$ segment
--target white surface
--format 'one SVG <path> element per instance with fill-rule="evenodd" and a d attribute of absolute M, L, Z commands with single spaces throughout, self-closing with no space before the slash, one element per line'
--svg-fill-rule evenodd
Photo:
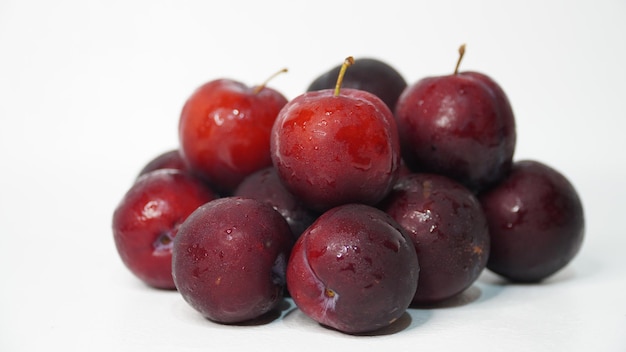
<path fill-rule="evenodd" d="M 496 351 L 626 351 L 626 273 L 624 215 L 626 194 L 624 149 L 626 78 L 626 1 L 564 2 L 436 1 L 420 4 L 404 1 L 319 1 L 10 1 L 0 1 L 0 226 L 2 235 L 0 309 L 0 351 L 113 351 L 314 350 L 446 350 L 462 349 Z M 582 252 L 565 270 L 543 285 L 506 285 L 487 272 L 453 307 L 409 311 L 396 333 L 370 337 L 354 337 L 321 328 L 288 304 L 279 318 L 257 326 L 223 326 L 201 319 L 176 293 L 149 290 L 128 273 L 115 253 L 110 226 L 112 211 L 145 161 L 177 144 L 176 128 L 182 103 L 195 87 L 213 78 L 230 77 L 254 85 L 285 66 L 291 71 L 274 79 L 270 85 L 292 98 L 304 90 L 313 78 L 350 55 L 380 57 L 396 67 L 410 83 L 428 75 L 451 73 L 456 60 L 456 49 L 467 42 L 467 53 L 461 69 L 484 71 L 505 88 L 516 112 L 518 127 L 517 159 L 530 158 L 545 161 L 567 175 L 579 190 L 586 210 L 587 230 Z"/>

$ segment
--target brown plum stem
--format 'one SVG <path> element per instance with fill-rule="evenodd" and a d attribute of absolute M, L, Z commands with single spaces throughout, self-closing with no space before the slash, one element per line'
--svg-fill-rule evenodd
<path fill-rule="evenodd" d="M 348 67 L 354 64 L 354 59 L 351 55 L 344 60 L 344 61 L 339 72 L 334 92 L 334 96 L 339 96 L 340 90 L 341 85 L 346 71 Z"/>
<path fill-rule="evenodd" d="M 459 54 L 459 58 L 458 58 L 454 72 L 455 75 L 458 74 L 459 70 L 460 64 L 465 53 L 465 44 L 462 44 L 459 48 L 458 50 Z"/>
<path fill-rule="evenodd" d="M 284 68 L 280 70 L 272 75 L 267 79 L 260 85 L 255 87 L 253 91 L 253 94 L 257 94 L 264 88 L 265 88 L 268 83 L 275 77 L 282 73 L 288 72 L 288 68 Z"/>

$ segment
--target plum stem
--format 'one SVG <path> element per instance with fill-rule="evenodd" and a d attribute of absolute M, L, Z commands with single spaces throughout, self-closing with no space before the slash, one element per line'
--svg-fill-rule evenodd
<path fill-rule="evenodd" d="M 284 68 L 280 70 L 272 75 L 264 81 L 261 85 L 257 86 L 253 89 L 253 94 L 258 94 L 261 90 L 265 88 L 270 81 L 275 77 L 282 73 L 284 73 L 288 72 L 288 68 Z"/>
<path fill-rule="evenodd" d="M 459 47 L 458 51 L 459 55 L 455 68 L 454 73 L 454 75 L 458 74 L 460 65 L 463 57 L 465 53 L 465 49 L 466 45 L 464 44 L 463 44 Z"/>
<path fill-rule="evenodd" d="M 344 61 L 339 72 L 334 92 L 334 96 L 339 96 L 340 90 L 341 85 L 346 72 L 347 68 L 353 64 L 354 64 L 354 59 L 351 55 L 344 60 Z"/>

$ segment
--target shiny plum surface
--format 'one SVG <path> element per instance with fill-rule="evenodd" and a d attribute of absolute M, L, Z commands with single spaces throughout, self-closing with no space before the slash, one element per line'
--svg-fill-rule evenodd
<path fill-rule="evenodd" d="M 501 183 L 480 197 L 489 225 L 491 236 L 491 252 L 487 268 L 505 278 L 515 282 L 538 282 L 552 275 L 566 266 L 578 254 L 584 238 L 585 226 L 584 211 L 580 197 L 571 182 L 557 170 L 541 162 L 532 160 L 522 160 L 515 163 L 509 176 Z"/>
<path fill-rule="evenodd" d="M 181 152 L 191 169 L 202 177 L 222 194 L 230 194 L 247 175 L 272 164 L 269 152 L 270 131 L 279 111 L 287 102 L 286 98 L 277 91 L 267 87 L 258 90 L 239 82 L 227 79 L 217 79 L 201 86 L 188 98 L 183 107 L 179 122 L 179 136 Z"/>
<path fill-rule="evenodd" d="M 478 200 L 471 191 L 459 183 L 442 175 L 421 173 L 406 175 L 400 179 L 389 196 L 380 204 L 380 208 L 385 211 L 402 226 L 413 243 L 420 262 L 419 284 L 412 305 L 426 305 L 439 303 L 457 295 L 472 285 L 485 268 L 490 250 L 488 226 L 484 213 Z"/>
<path fill-rule="evenodd" d="M 172 243 L 178 232 L 180 226 L 188 216 L 200 206 L 216 198 L 215 193 L 199 180 L 185 172 L 173 169 L 162 169 L 153 171 L 140 176 L 123 197 L 115 209 L 113 214 L 112 227 L 115 244 L 119 255 L 124 263 L 132 273 L 148 285 L 158 288 L 169 289 L 175 288 L 171 270 L 172 262 Z"/>
<path fill-rule="evenodd" d="M 342 84 L 343 88 L 352 88 L 367 91 L 376 95 L 393 111 L 395 108 L 398 98 L 407 86 L 407 82 L 404 78 L 397 70 L 387 63 L 379 59 L 373 58 L 357 58 L 346 72 Z M 335 87 L 337 78 L 341 69 L 341 65 L 337 65 L 316 78 L 308 87 L 306 91 L 313 91 L 327 89 L 331 89 Z"/>
<path fill-rule="evenodd" d="M 285 285 L 285 271 L 293 240 L 288 224 L 282 216 L 269 205 L 249 198 L 224 197 L 205 204 L 192 213 L 181 226 L 173 244 L 172 273 L 176 287 L 186 302 L 206 318 L 219 323 L 238 323 L 257 318 L 274 309 L 282 298 Z"/>
<path fill-rule="evenodd" d="M 513 111 L 503 90 L 490 78 L 483 74 L 472 72 L 463 72 L 456 74 L 423 78 L 407 88 L 400 97 L 396 109 L 396 116 L 402 147 L 403 157 L 410 169 L 416 172 L 436 173 L 451 177 L 477 193 L 483 191 L 492 186 L 504 177 L 511 166 L 516 143 L 516 129 Z"/>
<path fill-rule="evenodd" d="M 405 312 L 415 293 L 419 272 L 418 258 L 411 242 L 403 233 L 400 227 L 391 217 L 380 210 L 363 204 L 346 204 L 332 209 L 321 215 L 298 239 L 292 251 L 287 271 L 287 286 L 290 294 L 297 306 L 307 315 L 319 323 L 347 333 L 360 333 L 378 330 L 391 324 Z"/>
<path fill-rule="evenodd" d="M 400 161 L 400 147 L 396 125 L 392 113 L 379 98 L 368 92 L 345 88 L 335 97 L 333 89 L 305 93 L 291 100 L 281 111 L 272 130 L 271 141 L 271 150 L 272 162 L 286 188 L 310 208 L 320 212 L 339 205 L 350 203 L 376 204 L 390 191 L 397 178 Z"/>

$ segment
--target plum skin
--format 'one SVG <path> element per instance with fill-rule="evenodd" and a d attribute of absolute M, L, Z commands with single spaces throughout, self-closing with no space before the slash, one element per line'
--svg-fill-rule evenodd
<path fill-rule="evenodd" d="M 534 160 L 524 160 L 515 162 L 510 173 L 500 184 L 479 197 L 488 220 L 491 237 L 491 254 L 486 267 L 491 271 L 513 282 L 534 283 L 542 281 L 565 267 L 577 254 L 581 248 L 585 230 L 584 209 L 577 191 L 565 176 L 550 166 Z"/>
<path fill-rule="evenodd" d="M 139 279 L 150 286 L 162 289 L 174 289 L 175 285 L 171 274 L 172 248 L 172 240 L 176 237 L 179 227 L 190 214 L 203 204 L 217 198 L 216 194 L 197 178 L 183 171 L 174 169 L 158 169 L 139 176 L 114 210 L 112 222 L 113 235 L 117 251 L 124 264 Z"/>
<path fill-rule="evenodd" d="M 390 65 L 376 58 L 358 58 L 345 73 L 342 83 L 342 87 L 362 90 L 367 91 L 376 95 L 393 111 L 399 97 L 407 86 L 407 82 L 401 74 Z M 335 87 L 338 75 L 341 69 L 341 65 L 337 65 L 316 78 L 308 87 L 306 91 L 313 91 L 327 89 L 332 89 Z"/>
<path fill-rule="evenodd" d="M 382 200 L 391 189 L 398 176 L 400 161 L 400 144 L 396 123 L 391 112 L 382 100 L 371 93 L 347 88 L 343 88 L 338 96 L 334 96 L 334 90 L 325 90 L 308 92 L 295 98 L 285 105 L 278 115 L 271 133 L 271 158 L 281 180 L 287 189 L 304 203 L 308 208 L 322 212 L 339 205 L 350 203 L 361 203 L 373 205 Z"/>
<path fill-rule="evenodd" d="M 422 173 L 414 173 L 402 177 L 389 195 L 379 206 L 401 225 L 413 243 L 420 262 L 419 284 L 411 305 L 420 306 L 436 304 L 458 295 L 474 283 L 486 267 L 490 251 L 490 239 L 486 217 L 476 196 L 463 185 L 443 175 Z"/>
<path fill-rule="evenodd" d="M 416 290 L 419 273 L 418 258 L 410 240 L 406 238 L 399 225 L 388 215 L 376 208 L 362 204 L 348 204 L 333 208 L 321 215 L 297 240 L 292 251 L 287 268 L 287 288 L 296 305 L 308 316 L 319 323 L 346 333 L 361 333 L 374 331 L 390 325 L 406 311 Z"/>
<path fill-rule="evenodd" d="M 253 173 L 245 178 L 234 191 L 232 195 L 243 197 L 256 199 L 265 202 L 270 205 L 280 213 L 285 219 L 291 228 L 293 236 L 297 239 L 312 222 L 316 219 L 319 214 L 309 209 L 298 199 L 286 189 L 278 176 L 275 168 L 271 166 Z"/>
<path fill-rule="evenodd" d="M 426 77 L 406 88 L 398 100 L 395 112 L 401 141 L 403 157 L 410 169 L 415 172 L 425 172 L 443 174 L 460 182 L 474 192 L 479 193 L 494 185 L 506 175 L 511 167 L 517 139 L 515 117 L 509 101 L 501 87 L 489 77 L 481 73 L 469 71 L 447 76 Z"/>
<path fill-rule="evenodd" d="M 138 177 L 155 170 L 164 169 L 175 169 L 184 171 L 189 173 L 188 167 L 181 154 L 178 149 L 172 149 L 164 152 L 158 155 L 145 164 L 143 168 L 139 171 Z"/>
<path fill-rule="evenodd" d="M 286 265 L 293 243 L 293 239 L 288 225 L 284 218 L 270 206 L 257 200 L 240 197 L 225 197 L 210 202 L 200 207 L 190 215 L 180 228 L 172 249 L 172 273 L 176 287 L 186 302 L 208 319 L 220 323 L 238 323 L 257 318 L 275 308 L 284 295 Z"/>
<path fill-rule="evenodd" d="M 251 173 L 272 164 L 269 152 L 270 132 L 279 110 L 287 103 L 287 99 L 278 91 L 266 86 L 259 91 L 240 82 L 227 79 L 215 79 L 197 88 L 184 104 L 180 116 L 178 131 L 181 153 L 188 167 L 196 174 L 201 177 L 220 193 L 229 195 L 245 177 Z"/>

